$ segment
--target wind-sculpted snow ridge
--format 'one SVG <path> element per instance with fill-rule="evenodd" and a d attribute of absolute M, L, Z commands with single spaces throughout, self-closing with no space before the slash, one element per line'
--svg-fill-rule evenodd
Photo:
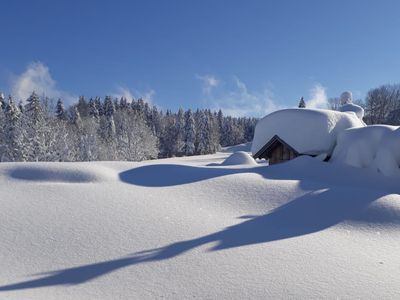
<path fill-rule="evenodd" d="M 111 170 L 101 166 L 89 166 L 88 164 L 66 163 L 18 163 L 6 169 L 5 173 L 12 179 L 22 180 L 26 181 L 46 183 L 90 183 L 107 181 L 112 179 L 116 180 L 116 174 Z"/>
<path fill-rule="evenodd" d="M 0 299 L 152 299 L 156 298 L 179 299 L 197 298 L 204 299 L 326 299 L 397 299 L 400 294 L 398 282 L 400 276 L 398 248 L 400 236 L 400 187 L 397 179 L 385 177 L 373 171 L 339 164 L 325 163 L 310 157 L 300 157 L 288 162 L 271 166 L 255 165 L 240 167 L 220 165 L 231 153 L 220 153 L 213 155 L 169 159 L 137 163 L 128 162 L 0 164 Z M 77 184 L 84 180 L 93 184 Z M 50 176 L 61 179 L 51 182 Z M 212 161 L 220 166 L 208 166 Z"/>

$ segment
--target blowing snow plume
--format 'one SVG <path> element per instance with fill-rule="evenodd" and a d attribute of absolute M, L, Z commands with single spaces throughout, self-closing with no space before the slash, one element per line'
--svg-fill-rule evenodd
<path fill-rule="evenodd" d="M 314 87 L 310 89 L 310 98 L 307 102 L 307 108 L 320 108 L 324 109 L 328 108 L 328 99 L 326 93 L 326 89 L 321 84 L 317 83 Z"/>
<path fill-rule="evenodd" d="M 62 98 L 66 103 L 72 103 L 76 98 L 71 94 L 65 91 L 59 89 L 55 80 L 53 79 L 47 66 L 41 62 L 34 62 L 30 63 L 25 71 L 14 79 L 12 87 L 12 94 L 19 100 L 26 100 L 32 93 L 34 91 L 39 95 L 43 95 L 52 99 Z"/>

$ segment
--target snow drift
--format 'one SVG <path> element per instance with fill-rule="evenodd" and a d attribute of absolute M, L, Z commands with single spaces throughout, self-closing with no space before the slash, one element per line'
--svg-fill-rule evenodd
<path fill-rule="evenodd" d="M 360 106 L 352 103 L 348 103 L 339 107 L 339 111 L 344 112 L 354 112 L 361 121 L 363 120 L 364 114 L 364 109 Z"/>
<path fill-rule="evenodd" d="M 346 112 L 341 112 L 318 109 L 307 109 L 302 108 L 298 109 L 286 109 L 277 111 L 270 114 L 261 119 L 257 124 L 255 130 L 254 139 L 252 145 L 252 151 L 253 155 L 263 147 L 274 135 L 278 135 L 282 139 L 300 153 L 318 155 L 324 153 L 331 154 L 336 142 L 337 135 L 346 129 L 356 127 L 364 127 L 363 123 L 354 113 Z"/>
<path fill-rule="evenodd" d="M 232 154 L 221 163 L 221 165 L 226 165 L 224 166 L 231 165 L 249 165 L 249 166 L 253 165 L 257 165 L 257 164 L 251 155 L 246 152 L 242 151 L 237 151 L 239 152 L 235 152 Z"/>
<path fill-rule="evenodd" d="M 0 164 L 0 299 L 187 299 L 191 298 L 210 299 L 326 299 L 396 299 L 400 293 L 400 257 L 398 253 L 400 234 L 400 188 L 397 179 L 384 177 L 375 172 L 339 164 L 324 163 L 305 155 L 283 164 L 239 168 L 205 166 L 211 162 L 221 163 L 230 153 L 212 155 L 165 159 L 140 163 L 124 162 Z M 99 176 L 89 184 L 67 183 L 66 170 Z M 59 181 L 49 181 L 56 171 L 63 175 Z M 19 178 L 25 173 L 29 174 L 28 180 Z M 44 180 L 36 181 L 37 176 L 43 176 Z"/>
<path fill-rule="evenodd" d="M 387 176 L 391 176 L 400 178 L 400 127 L 385 125 L 373 125 L 360 128 L 354 128 L 346 130 L 340 133 L 338 137 L 337 144 L 330 161 L 335 162 L 343 163 L 351 166 L 363 168 L 370 168 Z"/>

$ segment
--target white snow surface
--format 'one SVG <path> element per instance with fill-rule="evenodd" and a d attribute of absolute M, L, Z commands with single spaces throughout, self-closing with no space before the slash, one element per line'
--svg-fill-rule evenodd
<path fill-rule="evenodd" d="M 212 155 L 168 159 L 138 163 L 124 162 L 57 163 L 0 163 L 0 299 L 186 299 L 190 298 L 211 299 L 394 299 L 400 298 L 400 261 L 399 250 L 400 228 L 400 187 L 397 179 L 387 178 L 374 171 L 337 164 L 325 163 L 309 157 L 300 157 L 286 163 L 270 166 L 258 165 L 233 168 L 229 166 L 207 167 L 211 163 L 221 163 L 231 154 L 227 149 L 223 152 Z"/>
<path fill-rule="evenodd" d="M 242 151 L 238 151 L 233 153 L 220 164 L 223 165 L 246 165 L 248 166 L 257 165 L 256 161 L 253 158 L 248 152 Z"/>
<path fill-rule="evenodd" d="M 336 142 L 337 135 L 342 131 L 349 128 L 366 126 L 353 112 L 341 112 L 329 110 L 297 108 L 276 111 L 262 118 L 256 125 L 254 138 L 251 151 L 255 154 L 275 135 L 277 135 L 301 154 L 313 154 L 318 155 L 324 153 L 330 155 L 332 152 Z"/>
<path fill-rule="evenodd" d="M 352 96 L 352 92 L 350 91 L 347 91 L 343 92 L 340 96 L 340 102 L 342 105 L 347 104 L 353 103 L 352 102 L 353 98 Z"/>
<path fill-rule="evenodd" d="M 364 109 L 360 106 L 352 103 L 348 103 L 339 107 L 339 111 L 344 112 L 354 112 L 360 120 L 363 120 L 364 114 Z"/>
<path fill-rule="evenodd" d="M 400 127 L 385 125 L 373 125 L 360 128 L 354 128 L 343 131 L 339 134 L 337 144 L 330 161 L 335 162 L 343 163 L 351 166 L 363 168 L 368 168 L 381 173 L 387 176 L 400 178 Z"/>

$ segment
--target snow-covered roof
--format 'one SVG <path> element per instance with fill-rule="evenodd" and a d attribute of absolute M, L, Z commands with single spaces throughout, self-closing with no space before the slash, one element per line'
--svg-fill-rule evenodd
<path fill-rule="evenodd" d="M 318 109 L 293 108 L 276 111 L 270 114 L 261 119 L 256 125 L 254 137 L 252 145 L 252 155 L 256 154 L 273 136 L 277 135 L 298 152 L 304 154 L 313 154 L 317 155 L 323 153 L 331 154 L 335 145 L 338 133 L 348 128 L 365 126 L 363 122 L 352 112 L 342 112 Z"/>

